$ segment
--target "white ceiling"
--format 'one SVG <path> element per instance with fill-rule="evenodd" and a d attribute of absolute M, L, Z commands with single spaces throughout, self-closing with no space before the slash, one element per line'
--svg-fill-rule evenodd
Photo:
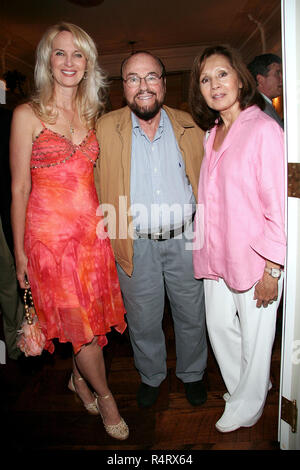
<path fill-rule="evenodd" d="M 34 65 L 34 52 L 37 44 L 47 27 L 62 20 L 69 21 L 82 27 L 94 38 L 100 53 L 100 61 L 104 67 L 112 76 L 118 74 L 120 58 L 131 52 L 132 48 L 152 50 L 167 60 L 167 70 L 181 70 L 188 69 L 194 56 L 206 45 L 220 43 L 228 43 L 240 49 L 245 59 L 250 60 L 254 55 L 263 51 L 262 38 L 266 42 L 266 52 L 280 53 L 281 45 L 280 20 L 280 0 L 106 0 L 100 1 L 86 0 L 86 3 L 101 3 L 95 6 L 85 7 L 75 4 L 77 0 L 2 0 L 0 14 L 0 46 L 2 62 L 2 70 L 18 69 L 24 73 L 31 73 Z M 132 47 L 131 41 L 135 42 Z"/>

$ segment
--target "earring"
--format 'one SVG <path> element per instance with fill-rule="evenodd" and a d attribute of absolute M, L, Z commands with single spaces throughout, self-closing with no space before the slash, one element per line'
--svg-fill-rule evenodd
<path fill-rule="evenodd" d="M 88 77 L 87 69 L 84 73 L 83 79 L 86 80 Z"/>

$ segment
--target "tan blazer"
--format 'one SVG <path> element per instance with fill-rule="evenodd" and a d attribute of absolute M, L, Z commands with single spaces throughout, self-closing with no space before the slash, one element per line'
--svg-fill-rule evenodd
<path fill-rule="evenodd" d="M 100 147 L 100 155 L 95 170 L 95 183 L 100 203 L 106 205 L 113 205 L 114 211 L 109 208 L 106 215 L 105 207 L 103 207 L 109 230 L 112 246 L 116 260 L 127 274 L 131 276 L 133 269 L 133 254 L 132 219 L 129 213 L 130 201 L 131 142 L 132 136 L 131 110 L 127 106 L 104 115 L 99 119 L 96 126 L 97 136 Z M 164 106 L 163 108 L 166 112 L 170 120 L 185 163 L 186 173 L 192 186 L 194 194 L 197 200 L 197 190 L 200 168 L 203 156 L 203 132 L 194 122 L 189 114 L 183 111 L 174 109 Z"/>

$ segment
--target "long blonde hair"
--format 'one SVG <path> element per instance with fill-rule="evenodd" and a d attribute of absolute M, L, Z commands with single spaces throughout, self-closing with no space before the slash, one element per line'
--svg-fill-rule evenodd
<path fill-rule="evenodd" d="M 87 61 L 87 68 L 85 76 L 80 83 L 76 95 L 76 103 L 79 116 L 88 127 L 94 127 L 97 118 L 104 112 L 107 93 L 107 82 L 105 74 L 101 69 L 98 63 L 98 54 L 97 49 L 93 40 L 84 30 L 77 26 L 67 22 L 63 22 L 49 28 L 46 32 L 37 46 L 36 55 L 36 62 L 34 75 L 36 91 L 31 100 L 31 104 L 35 112 L 40 119 L 48 123 L 55 123 L 57 116 L 57 112 L 54 107 L 53 97 L 54 85 L 50 62 L 52 50 L 52 43 L 57 34 L 63 31 L 67 31 L 72 34 L 76 48 L 82 52 Z"/>

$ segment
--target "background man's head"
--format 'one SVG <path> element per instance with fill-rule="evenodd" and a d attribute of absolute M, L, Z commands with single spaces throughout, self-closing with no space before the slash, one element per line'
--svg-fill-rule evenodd
<path fill-rule="evenodd" d="M 164 101 L 166 90 L 165 67 L 159 58 L 146 51 L 139 51 L 124 60 L 121 66 L 121 76 L 123 80 L 124 92 L 124 96 L 129 107 L 140 119 L 149 120 L 159 113 Z"/>
<path fill-rule="evenodd" d="M 255 79 L 257 84 L 257 89 L 271 100 L 281 95 L 282 91 L 282 62 L 280 57 L 274 54 L 264 54 L 255 57 L 253 61 L 248 65 L 249 70 Z"/>

